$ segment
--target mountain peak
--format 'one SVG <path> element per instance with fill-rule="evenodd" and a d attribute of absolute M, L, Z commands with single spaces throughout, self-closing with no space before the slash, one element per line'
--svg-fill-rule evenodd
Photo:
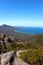
<path fill-rule="evenodd" d="M 9 26 L 5 24 L 4 24 L 1 26 Z"/>
<path fill-rule="evenodd" d="M 0 26 L 0 33 L 4 34 L 2 33 L 10 35 L 14 35 L 15 31 L 15 28 L 11 26 L 4 24 Z M 9 32 L 10 32 L 10 33 L 9 34 Z"/>

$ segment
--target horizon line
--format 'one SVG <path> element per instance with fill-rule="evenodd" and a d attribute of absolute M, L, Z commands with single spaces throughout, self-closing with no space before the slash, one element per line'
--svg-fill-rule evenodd
<path fill-rule="evenodd" d="M 0 26 L 6 25 L 10 26 L 21 27 L 41 27 L 42 29 L 43 26 L 31 26 L 33 25 L 29 26 L 24 25 L 26 26 L 20 25 L 15 25 L 5 24 L 1 24 Z"/>

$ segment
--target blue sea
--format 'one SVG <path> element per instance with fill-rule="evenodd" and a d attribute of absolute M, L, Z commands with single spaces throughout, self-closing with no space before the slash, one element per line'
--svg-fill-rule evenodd
<path fill-rule="evenodd" d="M 17 27 L 21 29 L 17 30 L 16 31 L 16 32 L 29 34 L 43 34 L 43 27 Z"/>

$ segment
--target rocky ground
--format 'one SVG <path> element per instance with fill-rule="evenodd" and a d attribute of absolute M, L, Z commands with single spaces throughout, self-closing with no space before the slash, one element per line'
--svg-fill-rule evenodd
<path fill-rule="evenodd" d="M 13 51 L 11 51 L 0 55 L 0 65 L 30 65 L 26 63 L 18 57 L 17 56 L 15 52 Z"/>
<path fill-rule="evenodd" d="M 8 45 L 9 47 L 9 51 L 12 49 L 11 44 L 15 42 L 15 38 L 12 36 L 8 36 L 4 34 L 0 34 L 0 54 L 3 53 L 7 52 L 8 50 Z"/>
<path fill-rule="evenodd" d="M 12 51 L 12 49 L 10 49 L 10 44 L 14 42 L 15 42 L 15 38 L 12 36 L 8 36 L 4 34 L 0 34 L 0 65 L 30 65 L 24 62 L 24 61 L 19 58 L 17 53 L 18 53 L 18 51 L 16 52 Z M 9 47 L 10 51 L 7 50 L 7 46 L 9 45 Z"/>

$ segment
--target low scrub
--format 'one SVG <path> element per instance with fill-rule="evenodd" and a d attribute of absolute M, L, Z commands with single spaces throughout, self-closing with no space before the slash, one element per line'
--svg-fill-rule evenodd
<path fill-rule="evenodd" d="M 29 49 L 29 50 L 25 52 L 21 52 L 20 54 L 20 58 L 24 60 L 26 62 L 31 64 L 32 65 L 43 65 L 43 49 L 37 48 L 39 49 Z"/>

